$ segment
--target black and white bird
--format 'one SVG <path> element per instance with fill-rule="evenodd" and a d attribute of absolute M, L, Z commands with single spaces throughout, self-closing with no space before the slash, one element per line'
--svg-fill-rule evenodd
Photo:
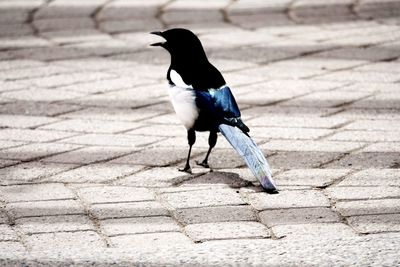
<path fill-rule="evenodd" d="M 189 161 L 192 147 L 196 139 L 196 131 L 209 131 L 209 148 L 205 158 L 199 165 L 208 168 L 208 158 L 217 141 L 217 132 L 221 133 L 241 156 L 267 192 L 278 192 L 273 180 L 269 166 L 263 154 L 249 135 L 249 128 L 243 123 L 238 106 L 232 93 L 221 74 L 208 60 L 206 54 L 200 41 L 194 33 L 186 29 L 176 28 L 161 32 L 157 31 L 151 33 L 162 37 L 167 41 L 150 44 L 153 46 L 161 46 L 171 54 L 171 62 L 167 74 L 169 85 L 169 95 L 176 114 L 187 130 L 187 135 L 189 150 L 185 166 L 180 171 L 191 173 L 191 169 Z"/>

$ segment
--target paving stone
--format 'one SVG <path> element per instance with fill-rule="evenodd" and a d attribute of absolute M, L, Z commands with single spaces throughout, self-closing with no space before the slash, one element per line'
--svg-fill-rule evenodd
<path fill-rule="evenodd" d="M 216 222 L 214 223 L 191 224 L 185 227 L 186 234 L 196 242 L 200 242 L 208 240 L 221 239 L 250 238 L 265 238 L 270 237 L 270 233 L 267 228 L 263 225 L 257 222 Z"/>
<path fill-rule="evenodd" d="M 100 23 L 100 29 L 103 31 L 111 33 L 117 33 L 137 31 L 141 31 L 146 30 L 150 31 L 152 29 L 158 29 L 162 28 L 162 25 L 160 21 L 156 19 L 148 18 L 145 20 L 138 18 L 139 19 L 121 20 L 113 20 L 105 21 Z"/>
<path fill-rule="evenodd" d="M 294 225 L 299 224 L 322 223 L 328 223 L 339 222 L 340 220 L 339 216 L 329 208 L 299 208 L 297 209 L 290 209 L 270 210 L 266 210 L 259 213 L 259 215 L 261 222 L 269 227 L 280 225 Z"/>
<path fill-rule="evenodd" d="M 357 187 L 351 186 L 353 187 L 342 187 L 337 186 L 331 187 L 326 189 L 330 197 L 339 200 L 357 200 L 366 199 L 364 200 L 370 199 L 391 198 L 400 196 L 400 188 L 396 187 L 381 186 L 367 187 L 363 186 Z"/>
<path fill-rule="evenodd" d="M 0 224 L 7 224 L 9 223 L 9 219 L 6 213 L 5 212 L 0 210 Z"/>
<path fill-rule="evenodd" d="M 230 168 L 234 168 L 241 167 L 245 166 L 245 163 L 238 153 L 231 148 L 227 149 L 222 149 L 216 148 L 218 149 L 213 149 L 213 151 L 211 155 L 210 153 L 209 164 L 212 169 Z M 199 161 L 200 162 L 204 159 L 206 154 L 204 152 L 203 154 L 197 157 L 192 157 L 195 161 Z"/>
<path fill-rule="evenodd" d="M 389 152 L 385 153 L 375 152 L 365 152 L 360 151 L 346 156 L 338 160 L 336 160 L 325 166 L 331 168 L 352 168 L 356 169 L 375 168 L 396 168 L 399 163 L 399 152 Z"/>
<path fill-rule="evenodd" d="M 231 189 L 219 188 L 203 190 L 194 191 L 172 193 L 168 194 L 162 194 L 162 199 L 169 203 L 172 206 L 178 209 L 181 208 L 186 208 L 207 207 L 229 205 L 243 205 L 246 203 L 241 199 L 240 195 Z"/>
<path fill-rule="evenodd" d="M 84 94 L 82 93 L 75 92 L 50 89 L 25 89 L 27 90 L 12 91 L 3 93 L 3 96 L 12 99 L 24 101 L 43 101 L 47 102 L 60 101 L 68 99 L 72 99 L 84 96 Z"/>
<path fill-rule="evenodd" d="M 341 169 L 292 169 L 279 174 L 275 178 L 275 179 L 279 185 L 305 185 L 317 187 L 324 187 L 343 177 L 348 174 L 351 170 Z"/>
<path fill-rule="evenodd" d="M 147 201 L 154 200 L 154 194 L 149 190 L 145 188 L 140 188 L 121 186 L 96 186 L 94 187 L 90 187 L 82 188 L 78 189 L 78 193 L 80 197 L 84 199 L 84 201 L 92 204 L 105 203 L 127 202 L 142 201 Z"/>
<path fill-rule="evenodd" d="M 41 7 L 35 14 L 35 19 L 42 18 L 66 18 L 73 17 L 71 18 L 80 17 L 89 17 L 93 13 L 94 13 L 98 6 L 105 2 L 104 0 L 88 1 L 86 2 L 76 1 L 57 0 Z"/>
<path fill-rule="evenodd" d="M 47 129 L 54 130 L 69 131 L 91 133 L 115 133 L 128 130 L 135 128 L 135 124 L 127 122 L 116 121 L 92 120 L 69 119 L 71 120 L 66 120 L 59 122 L 57 122 L 40 127 L 40 129 Z"/>
<path fill-rule="evenodd" d="M 309 238 L 329 238 L 331 239 L 349 237 L 355 237 L 356 235 L 349 226 L 342 223 L 317 223 L 313 224 L 308 224 L 286 225 L 280 225 L 272 227 L 272 230 L 279 239 L 284 237 L 290 239 L 302 236 Z"/>
<path fill-rule="evenodd" d="M 4 199 L 8 202 L 21 202 L 30 201 L 53 200 L 72 199 L 76 197 L 71 191 L 62 184 L 35 184 L 31 185 L 20 185 L 1 187 L 0 189 L 0 193 Z"/>
<path fill-rule="evenodd" d="M 112 245 L 118 248 L 132 247 L 132 244 L 136 244 L 140 246 L 141 249 L 153 251 L 155 249 L 169 247 L 173 246 L 174 247 L 189 247 L 193 244 L 189 238 L 185 235 L 181 233 L 177 232 L 166 232 L 162 233 L 154 233 L 131 235 L 123 235 L 115 236 L 110 238 Z M 134 246 L 135 251 L 138 246 Z"/>
<path fill-rule="evenodd" d="M 15 80 L 20 81 L 22 86 L 23 84 L 23 79 L 39 77 L 47 77 L 52 75 L 65 73 L 69 73 L 73 72 L 73 70 L 59 66 L 47 65 L 42 66 L 42 65 L 37 66 L 33 65 L 34 66 L 27 68 L 27 67 L 20 69 L 22 68 L 11 69 L 3 71 L 0 75 L 1 80 Z M 31 60 L 31 62 L 37 62 L 39 61 L 35 61 Z M 23 86 L 27 87 L 30 85 L 25 85 Z"/>
<path fill-rule="evenodd" d="M 92 19 L 88 18 L 76 18 L 72 19 L 68 18 L 50 18 L 48 19 L 38 19 L 33 21 L 33 26 L 41 32 L 59 30 L 65 30 L 70 29 L 72 30 L 76 28 L 83 29 L 91 29 L 95 27 L 95 23 Z"/>
<path fill-rule="evenodd" d="M 373 200 L 363 200 L 344 202 L 340 202 L 336 203 L 335 208 L 344 216 L 364 215 L 375 214 L 398 213 L 400 209 L 398 205 L 398 199 L 375 199 Z"/>
<path fill-rule="evenodd" d="M 155 167 L 147 170 L 130 175 L 124 178 L 117 182 L 118 184 L 134 186 L 158 187 L 163 186 L 168 186 L 172 184 L 178 184 L 185 180 L 186 180 L 192 177 L 189 174 L 178 171 L 178 168 L 174 167 Z M 113 163 L 117 162 L 120 159 L 116 159 L 118 160 L 110 161 Z"/>
<path fill-rule="evenodd" d="M 20 164 L 20 162 L 16 160 L 0 159 L 0 168 L 2 168 L 18 164 L 19 162 Z"/>
<path fill-rule="evenodd" d="M 61 103 L 36 102 L 26 101 L 16 101 L 14 102 L 8 103 L 0 106 L 0 110 L 2 114 L 10 114 L 33 115 L 40 115 L 53 116 L 68 112 L 78 110 L 83 108 L 76 105 Z"/>
<path fill-rule="evenodd" d="M 344 105 L 365 97 L 369 95 L 368 93 L 358 92 L 348 92 L 345 94 L 338 94 L 338 92 L 332 91 L 327 92 L 317 92 L 288 101 L 282 104 L 284 105 L 303 106 L 331 107 L 335 107 Z"/>
<path fill-rule="evenodd" d="M 11 159 L 16 159 L 24 161 L 27 161 L 60 153 L 70 151 L 75 149 L 80 148 L 79 146 L 66 144 L 50 143 L 35 143 L 12 148 L 5 149 L 0 152 L 0 157 Z"/>
<path fill-rule="evenodd" d="M 20 146 L 26 144 L 26 142 L 22 142 L 7 140 L 0 140 L 0 148 L 1 150 L 10 148 Z"/>
<path fill-rule="evenodd" d="M 361 150 L 363 152 L 400 152 L 400 142 L 379 142 L 381 143 L 377 143 L 371 144 Z"/>
<path fill-rule="evenodd" d="M 357 232 L 365 234 L 371 233 L 388 232 L 396 232 L 400 230 L 400 223 L 399 225 L 400 219 L 399 214 L 383 214 L 379 215 L 373 215 L 357 216 L 353 216 L 346 219 L 349 223 Z"/>
<path fill-rule="evenodd" d="M 256 136 L 271 139 L 315 139 L 322 137 L 334 132 L 328 129 L 322 129 L 300 128 L 266 127 L 252 127 L 251 130 L 252 134 Z"/>
<path fill-rule="evenodd" d="M 98 19 L 103 20 L 112 20 L 116 19 L 119 20 L 123 20 L 131 18 L 143 18 L 154 17 L 156 16 L 161 5 L 166 2 L 163 0 L 157 0 L 145 1 L 141 0 L 132 2 L 132 1 L 121 0 L 117 0 L 106 4 L 98 15 Z"/>
<path fill-rule="evenodd" d="M 260 114 L 260 115 L 248 121 L 246 121 L 246 125 L 251 126 L 268 126 L 279 127 L 310 128 L 335 128 L 345 124 L 348 120 L 341 118 L 318 118 L 320 117 L 311 118 L 282 115 L 283 116 L 271 116 L 270 114 L 266 115 Z"/>
<path fill-rule="evenodd" d="M 349 142 L 327 141 L 301 140 L 272 140 L 264 144 L 260 145 L 261 148 L 270 150 L 275 151 L 311 151 L 334 152 L 349 152 L 356 149 L 361 148 L 365 144 L 358 142 Z"/>
<path fill-rule="evenodd" d="M 111 162 L 118 164 L 130 164 L 143 165 L 155 167 L 160 167 L 167 166 L 174 163 L 182 161 L 187 158 L 188 149 L 162 148 L 155 147 L 153 148 L 148 148 L 124 157 L 119 158 Z M 192 153 L 192 157 L 196 155 L 196 153 Z"/>
<path fill-rule="evenodd" d="M 99 163 L 97 164 L 92 164 L 84 166 L 68 171 L 64 172 L 42 179 L 42 181 L 54 182 L 73 183 L 100 183 L 112 181 L 119 178 L 126 176 L 139 171 L 144 168 L 142 166 L 123 164 L 117 164 Z"/>
<path fill-rule="evenodd" d="M 150 233 L 155 232 L 170 232 L 179 231 L 180 229 L 179 225 L 175 221 L 169 217 L 160 217 L 156 216 L 154 217 L 132 218 L 111 219 L 103 220 L 100 222 L 102 230 L 109 236 L 128 234 Z"/>
<path fill-rule="evenodd" d="M 24 129 L 1 129 L 0 132 L 0 139 L 20 141 L 46 142 L 53 141 L 74 135 L 73 133 L 69 133 L 58 131 L 50 131 L 40 130 L 34 129 L 36 130 Z"/>
<path fill-rule="evenodd" d="M 359 120 L 345 126 L 344 129 L 358 130 L 375 131 L 397 131 L 400 127 L 396 127 L 397 121 L 389 120 Z"/>
<path fill-rule="evenodd" d="M 82 205 L 78 201 L 72 200 L 56 200 L 52 201 L 45 201 L 27 202 L 23 202 L 11 203 L 7 204 L 6 209 L 12 218 L 16 219 L 24 217 L 50 216 L 57 215 L 63 215 L 84 214 L 84 210 Z"/>
<path fill-rule="evenodd" d="M 287 208 L 303 208 L 322 207 L 326 207 L 330 206 L 329 202 L 322 192 L 314 190 L 295 190 L 291 191 L 280 191 L 279 194 L 274 194 L 270 195 L 263 193 L 254 193 L 247 196 L 248 201 L 255 209 L 260 210 L 272 209 Z"/>
<path fill-rule="evenodd" d="M 0 240 L 1 242 L 6 241 L 18 241 L 18 239 L 17 235 L 12 229 L 9 225 L 1 224 L 0 225 Z"/>
<path fill-rule="evenodd" d="M 27 128 L 36 127 L 45 124 L 52 123 L 58 121 L 58 119 L 46 117 L 33 116 L 13 115 L 1 115 L 0 118 L 0 127 L 21 128 Z"/>
<path fill-rule="evenodd" d="M 66 143 L 76 144 L 83 145 L 107 146 L 124 147 L 137 147 L 145 145 L 156 142 L 163 139 L 159 137 L 143 136 L 134 136 L 126 134 L 99 134 L 86 134 L 64 139 L 59 142 Z M 131 123 L 132 127 L 137 124 Z"/>
<path fill-rule="evenodd" d="M 66 29 L 60 30 L 41 32 L 41 35 L 45 38 L 55 43 L 60 44 L 65 44 L 85 42 L 98 42 L 103 41 L 110 40 L 110 36 L 96 29 L 75 28 L 71 30 Z"/>
<path fill-rule="evenodd" d="M 68 232 L 50 233 L 36 234 L 27 236 L 26 241 L 27 245 L 32 248 L 33 251 L 54 250 L 80 250 L 84 248 L 89 249 L 94 249 L 98 248 L 105 247 L 104 243 L 97 233 L 91 231 L 77 232 Z"/>
<path fill-rule="evenodd" d="M 158 202 L 154 201 L 142 201 L 138 202 L 116 203 L 93 204 L 90 209 L 92 214 L 97 218 L 100 219 L 125 218 L 134 217 L 164 216 L 168 216 L 169 212 Z"/>
<path fill-rule="evenodd" d="M 330 136 L 327 138 L 328 140 L 351 141 L 356 141 L 377 142 L 391 142 L 400 141 L 400 138 L 397 131 L 377 131 L 345 130 L 347 131 L 342 131 Z"/>
<path fill-rule="evenodd" d="M 365 169 L 346 177 L 343 181 L 338 184 L 338 186 L 400 186 L 400 169 L 375 169 L 371 168 L 369 169 Z"/>
<path fill-rule="evenodd" d="M 51 163 L 37 162 L 30 162 L 28 163 L 24 163 L 0 169 L 0 176 L 3 177 L 0 184 L 5 185 L 24 183 L 31 182 L 48 176 L 53 175 L 66 170 L 76 167 L 76 165 L 70 164 Z"/>
<path fill-rule="evenodd" d="M 199 208 L 179 209 L 175 211 L 175 215 L 178 220 L 185 225 L 190 224 L 210 223 L 221 222 L 244 221 L 256 221 L 257 219 L 255 214 L 253 210 L 248 206 L 221 206 L 219 207 L 207 207 Z"/>
<path fill-rule="evenodd" d="M 281 169 L 285 168 L 294 169 L 305 168 L 303 169 L 310 168 L 317 168 L 322 165 L 333 160 L 338 157 L 342 153 L 336 152 L 329 152 L 331 153 L 323 152 L 302 152 L 282 151 L 284 152 L 279 152 L 267 158 L 270 165 L 274 168 Z M 265 151 L 263 155 L 266 155 Z M 348 168 L 348 166 L 345 167 Z"/>
<path fill-rule="evenodd" d="M 67 215 L 63 216 L 32 217 L 17 219 L 15 223 L 24 233 L 29 235 L 32 234 L 42 233 L 61 232 L 75 231 L 94 230 L 94 226 L 90 220 L 87 216 L 79 215 Z"/>
<path fill-rule="evenodd" d="M 26 248 L 19 242 L 9 241 L 11 242 L 0 242 L 0 249 L 3 255 L 6 254 L 10 254 L 14 255 L 20 253 L 18 254 L 23 254 L 26 252 Z"/>
<path fill-rule="evenodd" d="M 239 175 L 235 173 L 225 172 L 219 172 L 221 171 L 216 172 L 212 172 L 208 173 L 195 178 L 183 182 L 181 186 L 192 185 L 210 185 L 214 186 L 221 185 L 226 185 L 232 188 L 240 188 L 250 184 L 248 180 L 244 179 L 242 179 Z"/>
<path fill-rule="evenodd" d="M 116 147 L 93 146 L 59 154 L 54 156 L 48 157 L 42 160 L 43 162 L 78 164 L 86 164 L 93 163 L 101 161 L 109 160 L 127 154 L 132 151 L 132 148 Z"/>

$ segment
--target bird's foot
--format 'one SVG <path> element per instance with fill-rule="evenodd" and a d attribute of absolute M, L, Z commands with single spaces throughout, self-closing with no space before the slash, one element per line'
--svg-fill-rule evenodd
<path fill-rule="evenodd" d="M 210 168 L 209 164 L 205 161 L 202 162 L 196 161 L 196 164 L 205 168 Z"/>
<path fill-rule="evenodd" d="M 184 168 L 180 169 L 178 169 L 179 171 L 184 172 L 191 174 L 192 174 L 192 171 L 190 166 L 188 165 L 187 164 Z"/>

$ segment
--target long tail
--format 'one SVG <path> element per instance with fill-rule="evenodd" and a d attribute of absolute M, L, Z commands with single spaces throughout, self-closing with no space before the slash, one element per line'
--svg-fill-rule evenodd
<path fill-rule="evenodd" d="M 224 124 L 219 125 L 219 129 L 222 134 L 228 141 L 232 146 L 244 160 L 252 172 L 255 177 L 259 180 L 263 188 L 268 192 L 277 192 L 277 188 L 273 179 L 272 178 L 272 174 L 267 161 L 262 152 L 251 138 L 235 127 Z"/>

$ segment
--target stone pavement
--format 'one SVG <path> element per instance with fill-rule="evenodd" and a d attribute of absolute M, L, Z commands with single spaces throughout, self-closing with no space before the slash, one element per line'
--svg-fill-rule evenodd
<path fill-rule="evenodd" d="M 128 265 L 241 265 L 390 266 L 399 265 L 400 223 L 400 1 L 392 0 L 214 0 L 0 0 L 0 265 Z M 200 35 L 211 61 L 221 70 L 234 92 L 252 134 L 267 155 L 281 192 L 274 195 L 265 194 L 227 142 L 221 138 L 210 160 L 214 172 L 195 167 L 193 177 L 176 171 L 184 162 L 187 151 L 185 131 L 176 118 L 167 97 L 165 76 L 169 60 L 167 52 L 147 46 L 158 39 L 147 32 L 177 26 L 187 27 Z M 201 134 L 195 146 L 192 161 L 203 157 L 207 149 L 207 134 Z"/>

